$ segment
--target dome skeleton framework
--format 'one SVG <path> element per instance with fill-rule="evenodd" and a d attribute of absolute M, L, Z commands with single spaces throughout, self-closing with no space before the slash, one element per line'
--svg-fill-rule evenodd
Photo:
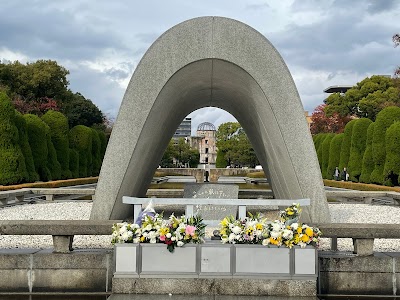
<path fill-rule="evenodd" d="M 200 124 L 199 124 L 197 128 L 197 131 L 216 131 L 216 127 L 211 123 L 209 122 L 204 122 Z"/>

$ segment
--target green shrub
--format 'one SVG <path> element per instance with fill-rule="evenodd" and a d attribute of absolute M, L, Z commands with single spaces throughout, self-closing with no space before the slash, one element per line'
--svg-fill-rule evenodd
<path fill-rule="evenodd" d="M 92 168 L 92 133 L 91 129 L 85 126 L 81 125 L 77 125 L 71 129 L 69 133 L 69 137 L 70 147 L 78 152 L 79 156 L 79 177 L 84 177 L 88 176 L 89 172 L 91 172 Z"/>
<path fill-rule="evenodd" d="M 50 130 L 49 126 L 45 123 L 46 132 L 46 136 L 48 152 L 47 162 L 47 166 L 51 174 L 52 181 L 53 180 L 57 180 L 61 179 L 61 166 L 57 159 L 57 154 L 54 146 L 51 139 Z"/>
<path fill-rule="evenodd" d="M 342 170 L 348 167 L 348 164 L 350 155 L 350 151 L 352 134 L 353 127 L 356 121 L 357 120 L 351 120 L 350 122 L 346 124 L 344 131 L 344 136 L 341 149 L 340 156 L 339 169 Z"/>
<path fill-rule="evenodd" d="M 322 146 L 323 142 L 327 136 L 327 134 L 326 133 L 322 133 L 318 135 L 320 136 L 316 138 L 316 144 L 315 142 L 317 156 L 320 167 L 321 172 L 322 174 L 322 165 L 323 159 L 322 155 L 323 151 Z"/>
<path fill-rule="evenodd" d="M 27 130 L 27 125 L 25 120 L 22 115 L 22 114 L 17 111 L 16 112 L 16 120 L 15 118 L 17 129 L 18 127 L 19 139 L 19 144 L 21 148 L 25 161 L 26 168 L 28 175 L 27 181 L 30 182 L 34 182 L 39 180 L 39 176 L 35 169 L 31 148 L 29 144 Z"/>
<path fill-rule="evenodd" d="M 91 127 L 92 139 L 92 163 L 93 167 L 91 176 L 98 176 L 100 172 L 101 162 L 101 142 L 99 136 L 98 131 L 92 128 Z"/>
<path fill-rule="evenodd" d="M 384 168 L 384 172 L 383 174 L 385 179 L 384 184 L 390 186 L 399 185 L 400 165 L 400 122 L 396 122 L 387 129 L 385 138 L 386 142 L 386 156 Z"/>
<path fill-rule="evenodd" d="M 16 126 L 16 117 L 15 110 L 8 96 L 4 92 L 0 92 L 0 185 L 19 183 L 28 179 L 28 173 L 26 169 L 25 160 L 19 144 L 19 137 L 18 130 Z"/>
<path fill-rule="evenodd" d="M 349 173 L 351 181 L 358 182 L 361 174 L 362 168 L 362 164 L 361 164 L 365 150 L 366 146 L 367 135 L 367 131 L 369 126 L 372 122 L 370 119 L 362 118 L 355 121 L 352 132 L 350 154 L 347 171 Z"/>
<path fill-rule="evenodd" d="M 374 133 L 373 134 L 372 149 L 375 167 L 370 177 L 371 182 L 380 184 L 384 184 L 384 168 L 386 156 L 386 149 L 385 138 L 386 130 L 395 122 L 400 120 L 400 107 L 387 107 L 378 113 L 375 123 Z"/>
<path fill-rule="evenodd" d="M 47 181 L 52 179 L 50 170 L 48 168 L 48 161 L 47 163 L 48 155 L 48 143 L 46 133 L 46 127 L 48 127 L 38 116 L 30 114 L 26 114 L 23 116 L 27 125 L 27 130 L 28 138 L 31 149 L 35 167 L 37 173 L 38 173 L 41 181 Z"/>
<path fill-rule="evenodd" d="M 327 172 L 327 178 L 329 179 L 333 179 L 334 174 L 335 170 L 339 165 L 340 159 L 341 146 L 343 141 L 344 135 L 343 133 L 334 136 L 331 141 L 330 145 L 329 154 L 329 160 Z"/>
<path fill-rule="evenodd" d="M 367 133 L 366 148 L 363 156 L 362 165 L 362 170 L 360 178 L 360 182 L 366 183 L 370 183 L 370 176 L 373 171 L 375 166 L 373 158 L 372 148 L 373 132 L 374 134 L 375 123 L 371 123 L 368 128 Z"/>
<path fill-rule="evenodd" d="M 100 151 L 100 158 L 102 162 L 105 154 L 105 153 L 107 145 L 107 139 L 105 134 L 104 131 L 98 130 L 98 134 L 100 139 L 101 146 Z"/>
<path fill-rule="evenodd" d="M 72 174 L 69 168 L 69 148 L 68 131 L 69 131 L 67 118 L 63 114 L 59 112 L 50 110 L 43 115 L 42 120 L 50 127 L 50 132 L 51 140 L 53 144 L 57 155 L 57 159 L 61 166 L 61 178 L 64 179 L 71 178 Z"/>
<path fill-rule="evenodd" d="M 79 153 L 76 151 L 72 149 L 69 149 L 69 157 L 70 155 L 69 164 L 69 168 L 72 174 L 72 177 L 75 178 L 79 178 Z"/>
<path fill-rule="evenodd" d="M 322 147 L 320 146 L 322 149 L 322 169 L 321 173 L 323 178 L 327 178 L 327 172 L 329 160 L 329 156 L 330 146 L 331 142 L 335 135 L 336 134 L 330 133 L 328 133 L 325 138 L 322 144 Z"/>

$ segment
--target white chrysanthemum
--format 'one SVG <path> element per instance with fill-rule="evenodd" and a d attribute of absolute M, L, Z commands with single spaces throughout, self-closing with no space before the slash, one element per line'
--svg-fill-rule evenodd
<path fill-rule="evenodd" d="M 142 233 L 141 227 L 140 229 L 139 227 L 136 231 L 137 236 L 138 235 L 141 235 Z"/>
<path fill-rule="evenodd" d="M 167 233 L 166 236 L 167 238 L 171 238 L 171 233 Z"/>
<path fill-rule="evenodd" d="M 256 229 L 255 234 L 257 237 L 261 237 L 263 233 L 262 230 L 257 230 Z"/>
<path fill-rule="evenodd" d="M 129 235 L 127 231 L 125 231 L 121 236 L 122 240 L 127 241 L 129 239 Z"/>
<path fill-rule="evenodd" d="M 133 239 L 133 243 L 140 243 L 140 237 L 135 238 Z"/>
<path fill-rule="evenodd" d="M 178 241 L 177 244 L 178 247 L 181 247 L 185 244 L 181 241 Z"/>
<path fill-rule="evenodd" d="M 231 233 L 228 238 L 230 242 L 234 241 L 236 236 L 234 233 Z"/>
<path fill-rule="evenodd" d="M 158 234 L 156 233 L 158 232 L 152 231 L 150 232 L 149 232 L 148 236 L 149 240 L 150 238 L 151 240 L 156 238 Z"/>
<path fill-rule="evenodd" d="M 153 225 L 149 224 L 145 227 L 145 230 L 149 231 L 152 230 L 152 226 Z"/>
<path fill-rule="evenodd" d="M 293 236 L 293 232 L 290 230 L 287 229 L 283 230 L 283 235 L 282 233 L 283 238 L 287 239 L 291 239 Z"/>
<path fill-rule="evenodd" d="M 146 239 L 147 238 L 149 234 L 148 232 L 144 232 L 143 235 Z"/>
<path fill-rule="evenodd" d="M 127 231 L 127 226 L 124 224 L 120 229 L 119 231 L 121 235 Z"/>
<path fill-rule="evenodd" d="M 305 229 L 309 227 L 308 225 L 304 224 L 303 223 L 302 229 Z"/>
<path fill-rule="evenodd" d="M 269 245 L 270 241 L 268 238 L 266 240 L 265 238 L 262 242 L 262 245 L 266 246 Z"/>
<path fill-rule="evenodd" d="M 177 238 L 173 236 L 172 238 L 171 236 L 171 241 L 175 241 L 176 239 Z"/>
<path fill-rule="evenodd" d="M 280 231 L 271 231 L 271 237 L 275 239 L 279 237 L 281 233 Z"/>
<path fill-rule="evenodd" d="M 229 241 L 229 239 L 227 238 L 222 238 L 221 240 L 223 244 L 230 242 Z"/>
<path fill-rule="evenodd" d="M 281 225 L 279 223 L 275 222 L 276 223 L 272 223 L 272 231 L 273 231 L 277 232 L 281 230 Z"/>
<path fill-rule="evenodd" d="M 161 228 L 160 225 L 156 225 L 155 228 L 157 230 L 159 230 Z"/>
<path fill-rule="evenodd" d="M 297 230 L 299 224 L 297 223 L 293 223 L 289 226 L 293 229 L 291 230 Z"/>
<path fill-rule="evenodd" d="M 238 226 L 235 226 L 232 230 L 233 233 L 236 234 L 241 234 L 239 233 L 243 230 Z"/>
<path fill-rule="evenodd" d="M 155 244 L 156 243 L 156 239 L 155 238 L 151 238 L 153 239 L 150 239 L 150 243 Z"/>

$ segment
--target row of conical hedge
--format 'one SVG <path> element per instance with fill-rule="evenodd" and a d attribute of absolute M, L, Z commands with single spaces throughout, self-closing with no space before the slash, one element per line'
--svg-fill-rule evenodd
<path fill-rule="evenodd" d="M 313 138 L 323 178 L 328 179 L 333 179 L 336 166 L 341 172 L 345 167 L 350 176 L 349 180 L 357 182 L 383 184 L 388 186 L 399 185 L 400 179 L 400 107 L 388 107 L 379 112 L 375 122 L 365 118 L 351 120 L 346 126 L 344 132 L 340 134 L 326 133 L 316 134 Z"/>
<path fill-rule="evenodd" d="M 16 111 L 8 97 L 4 92 L 0 92 L 0 185 L 6 185 L 27 182 L 44 181 L 94 176 L 99 174 L 100 169 L 106 146 L 106 138 L 105 133 L 82 125 L 78 125 L 69 130 L 67 119 L 61 112 L 49 111 L 41 117 L 31 114 L 23 115 Z"/>

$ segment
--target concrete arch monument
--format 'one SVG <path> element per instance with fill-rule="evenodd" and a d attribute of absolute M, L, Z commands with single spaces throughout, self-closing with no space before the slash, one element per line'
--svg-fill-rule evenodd
<path fill-rule="evenodd" d="M 103 162 L 91 215 L 91 219 L 121 219 L 132 214 L 131 206 L 122 204 L 122 195 L 143 197 L 156 168 L 170 139 L 183 118 L 196 109 L 211 106 L 222 108 L 235 116 L 245 130 L 270 181 L 276 199 L 288 199 L 311 198 L 311 207 L 304 209 L 304 221 L 329 222 L 330 218 L 322 179 L 313 143 L 304 115 L 304 110 L 290 72 L 278 52 L 266 38 L 254 29 L 238 21 L 220 17 L 200 17 L 180 23 L 160 36 L 146 52 L 134 73 L 125 93 Z"/>

